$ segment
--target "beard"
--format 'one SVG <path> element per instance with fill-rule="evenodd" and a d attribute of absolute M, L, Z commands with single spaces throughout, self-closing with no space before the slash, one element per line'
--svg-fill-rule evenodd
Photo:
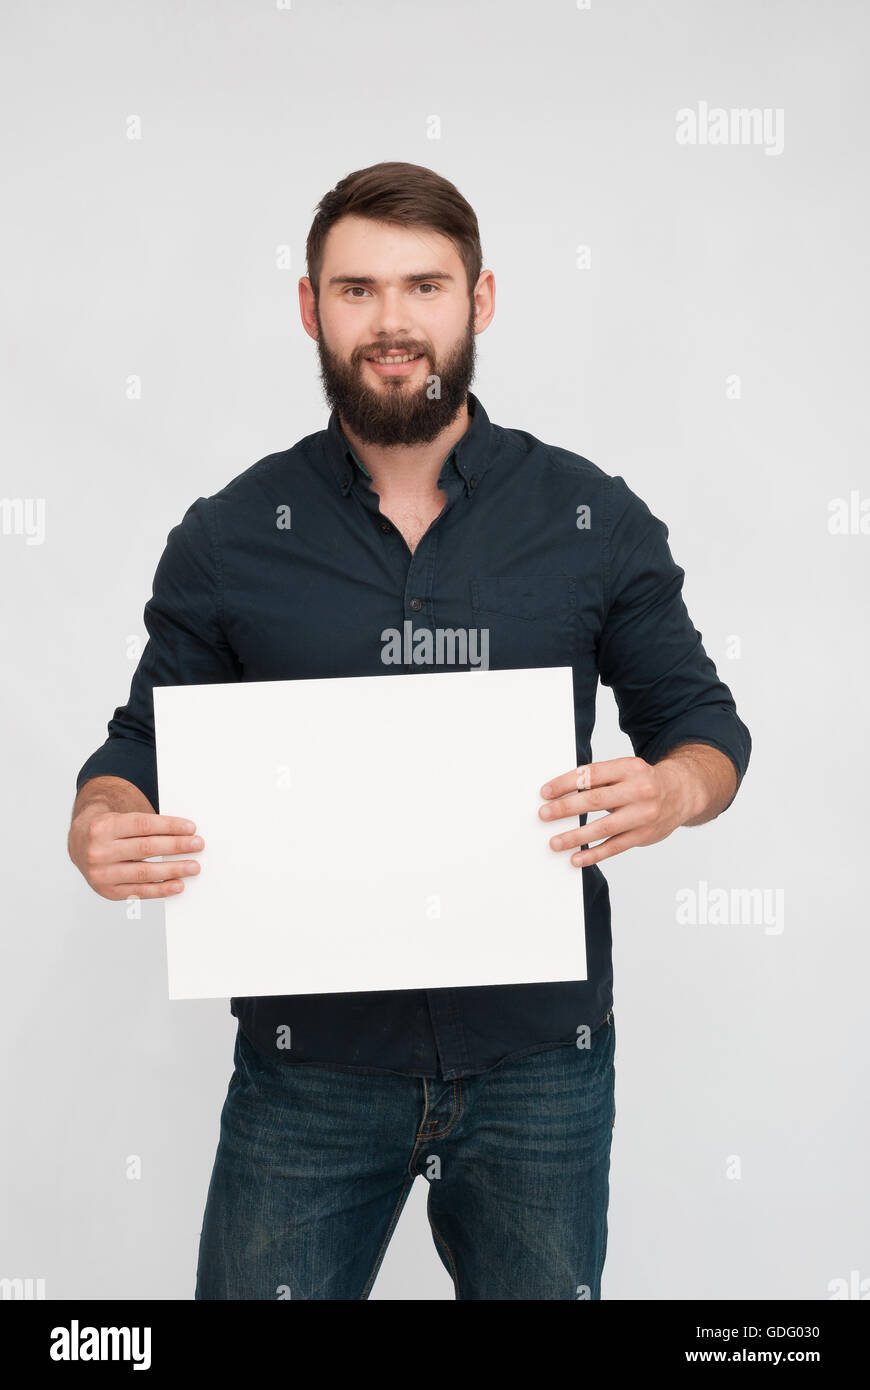
<path fill-rule="evenodd" d="M 476 340 L 473 330 L 474 306 L 472 302 L 464 336 L 450 352 L 436 360 L 430 346 L 413 342 L 389 345 L 395 350 L 424 353 L 426 373 L 419 385 L 411 385 L 408 377 L 382 377 L 378 386 L 368 385 L 364 378 L 365 356 L 388 350 L 381 344 L 372 344 L 355 351 L 347 361 L 330 350 L 325 341 L 317 306 L 315 310 L 319 334 L 317 344 L 322 385 L 330 407 L 338 412 L 341 421 L 365 443 L 381 446 L 411 446 L 430 442 L 452 423 L 466 402 L 468 390 L 475 372 Z"/>

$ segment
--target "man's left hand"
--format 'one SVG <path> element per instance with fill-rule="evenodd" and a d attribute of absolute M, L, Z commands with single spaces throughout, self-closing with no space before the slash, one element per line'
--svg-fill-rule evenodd
<path fill-rule="evenodd" d="M 677 759 L 666 759 L 653 766 L 641 758 L 629 757 L 590 763 L 559 776 L 540 789 L 546 804 L 539 809 L 540 819 L 551 820 L 600 811 L 609 813 L 585 825 L 563 831 L 549 841 L 553 850 L 563 851 L 595 841 L 604 842 L 571 855 L 571 863 L 579 867 L 588 866 L 632 847 L 649 845 L 661 841 L 693 816 L 691 780 Z"/>

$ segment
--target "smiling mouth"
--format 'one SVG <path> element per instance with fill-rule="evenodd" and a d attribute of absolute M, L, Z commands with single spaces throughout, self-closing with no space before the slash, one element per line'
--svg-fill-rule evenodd
<path fill-rule="evenodd" d="M 402 354 L 394 353 L 381 356 L 370 355 L 366 357 L 366 360 L 378 363 L 382 365 L 398 365 L 417 360 L 425 354 L 420 353 L 410 354 Z"/>

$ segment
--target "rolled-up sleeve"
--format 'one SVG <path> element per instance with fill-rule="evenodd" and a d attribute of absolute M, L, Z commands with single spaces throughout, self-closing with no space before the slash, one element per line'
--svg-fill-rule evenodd
<path fill-rule="evenodd" d="M 90 778 L 113 775 L 131 782 L 143 792 L 155 810 L 159 810 L 153 708 L 153 686 L 214 683 L 241 679 L 241 668 L 223 633 L 219 556 L 213 499 L 200 498 L 190 506 L 179 524 L 171 530 L 154 576 L 152 596 L 143 609 L 148 639 L 131 682 L 128 703 L 116 709 L 108 725 L 108 739 L 85 761 L 76 778 L 77 791 Z"/>
<path fill-rule="evenodd" d="M 728 756 L 735 766 L 738 789 L 748 766 L 752 743 L 749 731 L 739 716 L 731 692 L 718 676 L 715 665 L 705 651 L 682 598 L 684 570 L 675 563 L 668 545 L 668 528 L 626 484 L 621 476 L 610 477 L 604 524 L 604 617 L 598 645 L 598 666 L 601 683 L 612 688 L 618 708 L 620 728 L 629 736 L 636 756 L 654 764 L 680 744 L 695 742 L 713 746 Z"/>

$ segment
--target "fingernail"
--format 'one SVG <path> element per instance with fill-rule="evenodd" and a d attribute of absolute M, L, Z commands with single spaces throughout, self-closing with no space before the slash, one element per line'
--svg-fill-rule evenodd
<path fill-rule="evenodd" d="M 194 850 L 200 850 L 203 846 L 203 841 L 201 837 L 195 836 L 191 841 L 190 848 Z"/>
<path fill-rule="evenodd" d="M 541 796 L 545 798 L 549 797 L 553 794 L 553 789 L 551 784 L 547 784 L 541 788 Z"/>

